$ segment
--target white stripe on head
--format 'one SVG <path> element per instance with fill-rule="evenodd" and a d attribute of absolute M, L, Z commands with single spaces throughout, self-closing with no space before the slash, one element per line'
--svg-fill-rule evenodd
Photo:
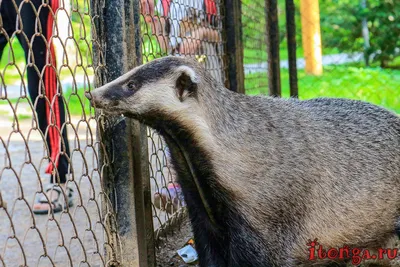
<path fill-rule="evenodd" d="M 187 66 L 183 65 L 184 66 L 181 66 L 176 69 L 176 73 L 183 73 L 190 77 L 191 81 L 194 83 L 198 84 L 200 81 L 200 79 L 193 69 Z"/>

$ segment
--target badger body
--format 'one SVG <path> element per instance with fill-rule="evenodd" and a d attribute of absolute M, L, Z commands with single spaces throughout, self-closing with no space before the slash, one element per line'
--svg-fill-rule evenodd
<path fill-rule="evenodd" d="M 187 204 L 199 258 L 200 266 L 231 267 L 261 267 L 276 266 L 281 267 L 303 265 L 324 266 L 330 263 L 325 260 L 308 261 L 310 240 L 316 239 L 325 248 L 340 248 L 344 246 L 363 248 L 380 248 L 395 234 L 400 208 L 400 120 L 398 116 L 379 107 L 361 101 L 323 98 L 304 101 L 256 96 L 248 96 L 232 92 L 217 82 L 194 60 L 175 57 L 164 57 L 136 68 L 116 80 L 93 91 L 89 97 L 94 105 L 109 112 L 120 113 L 138 120 L 155 129 L 164 137 L 170 149 L 172 162 Z"/>

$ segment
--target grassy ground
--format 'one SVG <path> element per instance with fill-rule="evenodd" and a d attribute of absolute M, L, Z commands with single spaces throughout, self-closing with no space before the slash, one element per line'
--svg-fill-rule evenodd
<path fill-rule="evenodd" d="M 381 69 L 377 67 L 369 68 L 347 65 L 340 66 L 328 66 L 324 67 L 324 74 L 321 76 L 314 76 L 305 74 L 304 70 L 299 70 L 298 75 L 299 94 L 301 99 L 308 99 L 318 97 L 335 97 L 357 99 L 370 102 L 374 104 L 382 106 L 400 114 L 400 70 Z M 246 93 L 253 95 L 267 92 L 266 86 L 258 87 L 257 80 L 253 78 L 258 74 L 251 74 L 246 76 L 246 88 L 253 88 Z M 281 70 L 282 92 L 283 97 L 289 97 L 288 70 Z"/>
<path fill-rule="evenodd" d="M 252 64 L 267 61 L 267 53 L 266 49 L 262 50 L 258 49 L 246 49 L 245 47 L 244 52 L 244 64 Z M 323 55 L 329 55 L 341 53 L 335 48 L 324 48 L 323 51 Z M 288 52 L 284 46 L 280 50 L 280 59 L 283 60 L 287 60 L 288 58 Z M 298 58 L 303 58 L 304 56 L 304 52 L 302 48 L 303 47 L 297 47 L 296 52 L 297 59 Z"/>

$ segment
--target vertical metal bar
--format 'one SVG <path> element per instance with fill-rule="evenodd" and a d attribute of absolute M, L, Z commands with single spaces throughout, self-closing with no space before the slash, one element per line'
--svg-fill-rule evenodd
<path fill-rule="evenodd" d="M 286 18 L 287 40 L 288 52 L 289 74 L 290 96 L 293 97 L 298 98 L 298 84 L 297 75 L 296 54 L 296 47 L 297 49 L 296 40 L 296 36 L 295 13 L 295 8 L 293 0 L 286 0 Z"/>
<path fill-rule="evenodd" d="M 243 50 L 242 34 L 241 7 L 241 1 L 233 0 L 225 0 L 224 3 L 225 15 L 225 19 L 224 28 L 226 36 L 226 47 L 225 47 L 227 62 L 227 72 L 226 87 L 233 91 L 241 93 L 245 93 L 244 82 Z"/>
<path fill-rule="evenodd" d="M 151 210 L 151 202 L 146 128 L 138 122 L 121 116 L 108 117 L 104 127 L 107 154 L 112 156 L 110 169 L 104 177 L 103 183 L 107 190 L 108 195 L 117 213 L 117 227 L 123 260 L 122 265 L 127 266 L 153 267 L 156 265 L 153 235 L 154 235 Z M 140 15 L 140 5 L 139 0 L 92 0 L 92 7 L 96 4 L 100 22 L 95 25 L 95 30 L 102 46 L 105 50 L 103 56 L 105 60 L 106 71 L 103 82 L 110 82 L 128 71 L 141 62 Z"/>
<path fill-rule="evenodd" d="M 279 43 L 280 42 L 279 38 L 278 19 L 277 0 L 265 0 L 266 28 L 267 39 L 268 65 L 268 78 L 269 96 L 281 96 L 280 68 Z"/>

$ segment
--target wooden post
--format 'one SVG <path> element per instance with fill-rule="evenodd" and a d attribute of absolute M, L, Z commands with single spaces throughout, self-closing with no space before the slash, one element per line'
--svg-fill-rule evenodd
<path fill-rule="evenodd" d="M 266 25 L 267 42 L 268 64 L 268 87 L 270 96 L 280 97 L 281 95 L 280 67 L 279 44 L 280 42 L 279 36 L 278 21 L 277 0 L 266 0 L 265 3 Z"/>
<path fill-rule="evenodd" d="M 227 61 L 226 76 L 227 78 L 225 84 L 227 88 L 233 91 L 241 93 L 245 93 L 244 82 L 243 50 L 242 34 L 241 9 L 241 1 L 231 0 L 224 1 L 225 7 L 225 19 L 224 28 L 226 35 L 226 39 L 225 48 Z"/>
<path fill-rule="evenodd" d="M 320 75 L 323 73 L 322 62 L 321 40 L 320 27 L 320 22 L 319 7 L 318 0 L 300 0 L 301 21 L 302 25 L 302 41 L 304 52 L 304 56 L 306 64 L 305 67 L 306 73 L 314 75 Z"/>
<path fill-rule="evenodd" d="M 147 267 L 156 267 L 153 221 L 152 215 L 151 192 L 149 174 L 149 164 L 146 127 L 135 120 L 119 116 L 107 116 L 107 122 L 104 127 L 107 155 L 110 155 L 110 168 L 103 177 L 103 184 L 116 212 L 116 224 L 117 232 L 112 232 L 113 236 L 118 234 L 118 239 L 112 239 L 120 248 L 115 253 L 121 252 L 123 261 L 118 262 L 118 266 Z M 107 70 L 102 83 L 112 81 L 142 62 L 140 30 L 140 0 L 91 0 L 93 17 L 97 17 L 94 30 L 104 51 L 94 49 L 95 57 L 105 61 L 96 64 L 104 64 Z M 106 266 L 117 266 L 114 262 Z"/>
<path fill-rule="evenodd" d="M 151 191 L 149 168 L 148 141 L 147 136 L 147 127 L 136 120 L 130 119 L 128 127 L 131 137 L 129 138 L 132 150 L 130 159 L 133 165 L 133 182 L 126 182 L 119 188 L 123 190 L 122 186 L 131 186 L 133 190 L 134 207 L 129 206 L 131 203 L 125 205 L 121 204 L 121 208 L 132 209 L 126 213 L 131 214 L 133 210 L 135 224 L 133 228 L 137 239 L 135 240 L 138 251 L 138 267 L 156 267 L 155 250 L 154 233 L 152 212 Z M 125 57 L 128 71 L 138 65 L 143 64 L 142 55 L 140 18 L 141 14 L 139 0 L 125 0 L 124 7 L 126 27 L 125 37 L 126 43 L 126 52 Z M 124 255 L 130 253 L 129 248 L 123 248 Z M 132 55 L 135 55 L 134 60 L 132 60 Z M 131 238 L 128 234 L 125 238 Z M 125 240 L 127 243 L 132 241 Z"/>

